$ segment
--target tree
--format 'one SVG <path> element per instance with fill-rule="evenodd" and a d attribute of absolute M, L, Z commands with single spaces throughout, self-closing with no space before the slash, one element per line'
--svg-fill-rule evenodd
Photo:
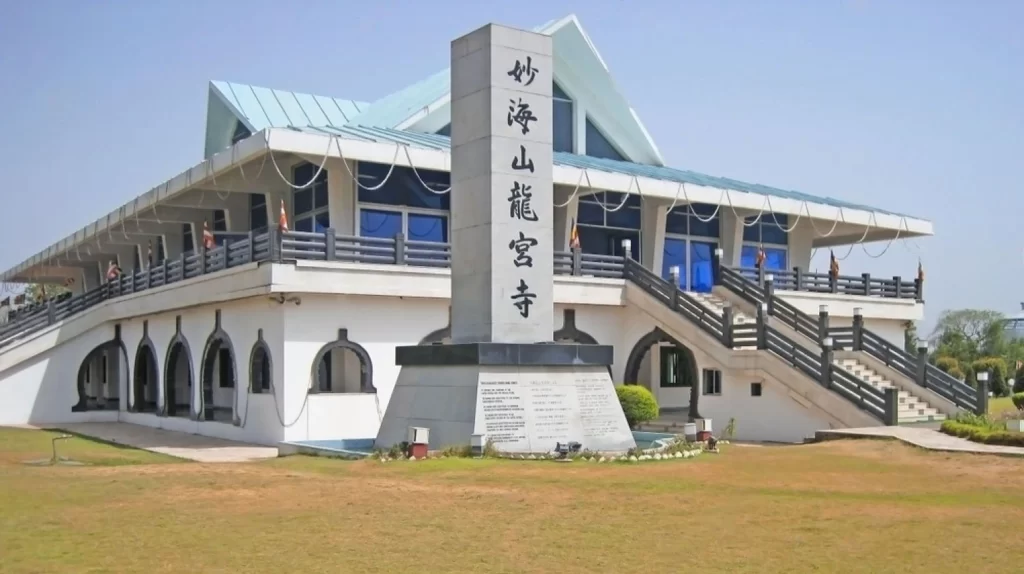
<path fill-rule="evenodd" d="M 68 292 L 67 288 L 61 285 L 33 283 L 28 285 L 25 290 L 26 298 L 32 302 L 37 303 L 55 298 Z"/>
<path fill-rule="evenodd" d="M 914 356 L 917 356 L 917 348 L 918 334 L 916 324 L 909 320 L 905 325 L 904 338 L 904 350 Z"/>
<path fill-rule="evenodd" d="M 987 310 L 963 309 L 942 312 L 932 337 L 937 335 L 940 340 L 935 355 L 955 358 L 962 365 L 967 365 L 984 356 L 1001 357 L 1008 351 L 1003 329 L 1004 317 L 1000 312 Z"/>

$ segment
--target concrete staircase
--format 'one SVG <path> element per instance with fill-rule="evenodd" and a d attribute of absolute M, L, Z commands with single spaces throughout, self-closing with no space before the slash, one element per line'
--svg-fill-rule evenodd
<path fill-rule="evenodd" d="M 947 417 L 924 400 L 902 389 L 898 393 L 899 401 L 898 418 L 900 425 L 905 424 L 940 421 Z M 838 359 L 833 363 L 852 373 L 853 375 L 879 389 L 896 386 L 893 382 L 856 359 Z"/>
<path fill-rule="evenodd" d="M 906 424 L 939 421 L 946 419 L 945 415 L 930 405 L 924 400 L 901 389 L 898 394 L 899 398 L 899 424 Z M 845 369 L 858 378 L 879 389 L 896 386 L 892 381 L 855 359 L 836 360 L 835 364 Z M 727 300 L 711 293 L 690 293 L 704 307 L 722 317 L 724 306 L 731 304 Z M 756 325 L 756 319 L 734 307 L 734 318 L 733 323 L 737 325 Z M 651 425 L 650 430 L 658 432 L 676 432 L 673 426 L 655 423 Z"/>

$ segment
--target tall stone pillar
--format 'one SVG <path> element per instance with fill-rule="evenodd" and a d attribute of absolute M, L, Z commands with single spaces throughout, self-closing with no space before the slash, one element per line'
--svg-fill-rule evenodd
<path fill-rule="evenodd" d="M 376 440 L 381 448 L 406 440 L 408 426 L 430 427 L 430 448 L 469 443 L 472 435 L 484 435 L 500 450 L 511 452 L 550 452 L 559 443 L 577 442 L 592 450 L 621 451 L 636 446 L 617 400 L 607 366 L 613 363 L 612 346 L 553 343 L 553 279 L 554 221 L 552 171 L 552 41 L 548 36 L 490 24 L 452 42 L 451 105 L 452 125 L 451 218 L 452 344 L 397 348 L 396 361 L 402 368 Z"/>

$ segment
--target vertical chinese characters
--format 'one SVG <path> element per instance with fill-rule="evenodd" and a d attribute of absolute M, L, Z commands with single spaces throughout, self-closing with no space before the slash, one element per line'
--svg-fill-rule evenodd
<path fill-rule="evenodd" d="M 509 216 L 511 220 L 526 225 L 539 222 L 538 214 L 534 210 L 532 203 L 532 184 L 516 180 L 509 191 Z M 517 235 L 510 239 L 508 246 L 513 255 L 512 263 L 517 268 L 533 268 L 534 257 L 531 251 L 538 246 L 539 241 L 528 228 L 517 230 Z M 507 125 L 513 127 L 523 135 L 527 135 L 539 120 L 531 106 L 522 96 L 509 100 L 507 115 Z M 539 69 L 534 66 L 532 57 L 528 56 L 523 59 L 517 58 L 507 74 L 514 82 L 524 86 L 529 86 L 536 80 Z M 537 296 L 522 276 L 511 298 L 513 304 L 523 318 L 529 318 L 531 308 Z M 534 161 L 528 154 L 527 144 L 519 144 L 519 153 L 511 158 L 510 167 L 514 172 L 527 172 L 532 175 L 535 171 Z"/>

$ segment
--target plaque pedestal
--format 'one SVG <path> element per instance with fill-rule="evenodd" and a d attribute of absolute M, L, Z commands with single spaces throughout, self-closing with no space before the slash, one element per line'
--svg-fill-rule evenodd
<path fill-rule="evenodd" d="M 622 452 L 636 446 L 620 406 L 607 367 L 612 361 L 612 347 L 599 345 L 474 343 L 405 347 L 396 348 L 396 361 L 401 370 L 382 422 L 376 442 L 376 447 L 387 448 L 406 439 L 408 426 L 429 427 L 429 449 L 435 450 L 450 446 L 468 445 L 473 434 L 484 434 L 499 451 L 511 453 L 544 453 L 552 451 L 557 443 L 578 442 L 586 449 L 605 452 Z"/>

